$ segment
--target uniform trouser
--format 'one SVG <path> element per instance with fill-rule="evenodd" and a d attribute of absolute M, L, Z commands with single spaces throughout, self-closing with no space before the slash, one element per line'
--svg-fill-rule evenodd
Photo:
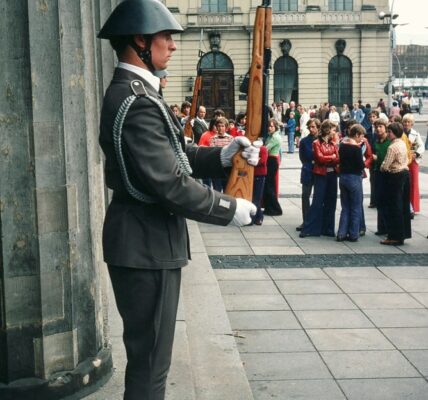
<path fill-rule="evenodd" d="M 127 359 L 124 400 L 163 400 L 165 395 L 166 380 L 170 365 L 181 279 L 181 269 L 155 270 L 108 266 L 118 310 L 123 320 L 123 339 L 126 350 Z"/>

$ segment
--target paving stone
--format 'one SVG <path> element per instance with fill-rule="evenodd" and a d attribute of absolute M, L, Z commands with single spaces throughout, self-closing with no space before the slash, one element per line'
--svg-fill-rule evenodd
<path fill-rule="evenodd" d="M 379 270 L 392 279 L 401 278 L 414 278 L 418 279 L 423 278 L 428 278 L 428 267 L 416 266 L 406 266 L 404 267 L 380 267 Z"/>
<path fill-rule="evenodd" d="M 346 295 L 342 294 L 304 294 L 296 295 L 288 294 L 284 296 L 292 309 L 295 310 L 330 310 L 351 309 L 355 309 L 357 308 Z"/>
<path fill-rule="evenodd" d="M 285 280 L 275 281 L 281 293 L 286 294 L 306 294 L 329 293 L 342 293 L 341 289 L 331 280 L 303 280 Z"/>
<path fill-rule="evenodd" d="M 197 223 L 198 228 L 201 233 L 218 232 L 227 232 L 240 233 L 241 231 L 239 227 L 232 225 L 228 225 L 224 226 L 208 224 L 200 222 Z"/>
<path fill-rule="evenodd" d="M 275 268 L 271 268 L 267 271 L 274 280 L 283 280 L 306 279 L 318 279 L 316 280 L 323 279 L 329 279 L 329 277 L 325 274 L 323 270 L 319 268 L 291 268 L 283 269 Z"/>
<path fill-rule="evenodd" d="M 331 237 L 328 243 L 323 243 L 323 240 L 315 237 L 313 238 L 308 237 L 304 239 L 305 243 L 297 242 L 302 249 L 305 254 L 349 254 L 353 254 L 353 251 L 348 247 L 345 244 L 333 242 Z"/>
<path fill-rule="evenodd" d="M 387 293 L 378 293 L 374 294 L 349 294 L 352 300 L 362 309 L 398 309 L 419 308 L 424 307 L 416 301 L 413 297 L 406 293 L 395 293 L 391 294 Z M 427 301 L 428 299 L 428 292 L 427 294 Z"/>
<path fill-rule="evenodd" d="M 219 239 L 207 239 L 207 238 L 203 240 L 205 247 L 220 247 L 224 248 L 229 247 L 236 247 L 236 248 L 248 246 L 248 242 L 243 238 L 240 236 L 241 237 L 233 238 L 229 238 L 226 240 L 220 242 Z"/>
<path fill-rule="evenodd" d="M 333 278 L 338 286 L 346 293 L 375 293 L 398 292 L 403 292 L 403 290 L 392 281 L 386 278 L 381 279 L 363 278 Z"/>
<path fill-rule="evenodd" d="M 254 246 L 252 248 L 255 255 L 269 255 L 273 254 L 284 255 L 303 255 L 304 253 L 300 247 L 294 245 L 294 246 Z"/>
<path fill-rule="evenodd" d="M 244 237 L 248 239 L 259 239 L 263 240 L 267 238 L 267 233 L 263 230 L 264 231 L 251 231 L 243 232 Z M 290 237 L 283 229 L 276 231 L 270 231 L 268 234 L 269 235 L 269 239 L 289 239 Z"/>
<path fill-rule="evenodd" d="M 297 352 L 293 353 L 242 353 L 241 357 L 249 380 L 282 380 L 305 379 L 332 379 L 331 375 L 319 356 L 317 352 Z"/>
<path fill-rule="evenodd" d="M 273 223 L 269 223 L 271 224 L 266 224 L 262 227 L 256 225 L 252 225 L 247 227 L 242 227 L 241 230 L 244 235 L 248 233 L 255 232 L 260 233 L 261 229 L 265 234 L 265 238 L 270 236 L 271 233 L 282 233 L 286 234 L 286 233 L 282 227 L 277 224 Z"/>
<path fill-rule="evenodd" d="M 349 400 L 420 400 L 427 400 L 428 384 L 423 378 L 393 378 L 391 379 L 365 379 L 339 380 L 338 383 L 341 387 Z"/>
<path fill-rule="evenodd" d="M 370 318 L 375 325 L 379 327 L 391 328 L 396 327 L 428 327 L 428 309 L 398 309 L 396 310 L 365 310 L 366 315 Z"/>
<path fill-rule="evenodd" d="M 398 278 L 393 280 L 406 291 L 409 292 L 428 292 L 428 279 L 424 278 L 416 279 L 418 278 Z"/>
<path fill-rule="evenodd" d="M 410 294 L 426 307 L 428 307 L 428 293 L 412 293 Z"/>
<path fill-rule="evenodd" d="M 233 330 L 247 330 L 280 329 L 299 329 L 300 327 L 295 317 L 291 311 L 232 311 L 228 313 L 231 326 Z"/>
<path fill-rule="evenodd" d="M 222 294 L 280 294 L 272 281 L 252 281 L 218 281 Z"/>
<path fill-rule="evenodd" d="M 394 348 L 390 342 L 385 338 L 379 330 L 375 329 L 308 329 L 307 332 L 318 351 L 343 350 L 389 350 Z"/>
<path fill-rule="evenodd" d="M 288 305 L 282 295 L 273 295 L 253 294 L 243 295 L 223 295 L 223 298 L 225 305 L 227 311 L 246 311 L 281 310 L 288 310 L 290 309 Z"/>
<path fill-rule="evenodd" d="M 336 379 L 378 378 L 399 377 L 419 377 L 419 374 L 403 356 L 400 352 L 393 350 L 386 350 L 382 351 L 335 351 L 321 352 L 320 354 L 328 366 L 331 372 Z"/>
<path fill-rule="evenodd" d="M 235 338 L 240 352 L 260 353 L 275 353 L 290 352 L 311 351 L 315 351 L 315 349 L 304 332 L 305 331 L 301 330 L 255 330 L 240 332 L 240 336 L 245 336 Z"/>
<path fill-rule="evenodd" d="M 376 236 L 374 238 L 370 238 L 367 234 L 365 239 L 360 239 L 357 243 L 346 242 L 346 246 L 350 248 L 355 254 L 379 254 L 380 239 L 384 239 Z M 400 247 L 393 246 L 385 246 L 382 249 L 383 254 L 404 254 Z M 366 242 L 370 239 L 370 243 Z"/>
<path fill-rule="evenodd" d="M 406 350 L 404 351 L 403 352 L 404 356 L 410 361 L 423 376 L 428 377 L 428 350 Z"/>
<path fill-rule="evenodd" d="M 238 230 L 233 231 L 227 230 L 217 229 L 219 230 L 207 232 L 201 232 L 202 237 L 204 240 L 218 240 L 219 245 L 220 244 L 225 241 L 232 239 L 242 238 L 242 233 Z"/>
<path fill-rule="evenodd" d="M 324 272 L 330 277 L 334 279 L 339 278 L 366 278 L 381 279 L 386 277 L 376 268 L 372 267 L 344 267 L 342 268 L 324 268 Z"/>
<path fill-rule="evenodd" d="M 267 233 L 267 235 L 263 238 L 246 238 L 247 242 L 253 247 L 285 247 L 296 246 L 296 245 L 295 241 L 290 238 L 287 237 L 283 237 L 272 240 L 269 233 Z M 281 254 L 279 253 L 273 252 L 275 253 L 269 253 L 272 254 Z"/>
<path fill-rule="evenodd" d="M 271 280 L 271 278 L 267 272 L 263 269 L 247 269 L 242 268 L 238 269 L 218 269 L 214 270 L 217 280 L 236 280 L 243 281 L 243 280 L 247 281 L 252 280 Z"/>
<path fill-rule="evenodd" d="M 370 328 L 374 326 L 366 316 L 359 310 L 320 310 L 316 311 L 295 311 L 295 315 L 305 329 L 330 328 Z"/>
<path fill-rule="evenodd" d="M 398 349 L 428 349 L 428 328 L 382 328 L 381 331 L 385 334 Z"/>
<path fill-rule="evenodd" d="M 297 380 L 275 381 L 252 381 L 250 382 L 254 397 L 254 400 L 270 400 L 274 399 L 281 400 L 287 399 L 304 400 L 347 400 L 334 380 L 330 379 L 325 379 L 323 380 Z"/>
<path fill-rule="evenodd" d="M 250 246 L 236 246 L 226 247 L 222 246 L 216 247 L 210 247 L 206 246 L 206 251 L 208 255 L 241 255 L 250 255 L 254 254 Z"/>

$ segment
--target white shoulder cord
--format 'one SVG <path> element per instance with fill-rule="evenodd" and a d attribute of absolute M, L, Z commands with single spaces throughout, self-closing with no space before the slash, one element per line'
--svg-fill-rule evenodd
<path fill-rule="evenodd" d="M 129 194 L 136 199 L 143 202 L 151 204 L 158 203 L 155 197 L 142 193 L 131 184 L 127 170 L 122 149 L 122 128 L 127 114 L 131 106 L 138 97 L 144 96 L 158 106 L 169 129 L 169 140 L 180 168 L 186 176 L 190 176 L 192 172 L 187 156 L 183 151 L 180 143 L 178 137 L 180 133 L 179 129 L 172 123 L 170 117 L 165 109 L 164 104 L 152 96 L 148 94 L 142 82 L 138 80 L 135 80 L 130 83 L 134 94 L 127 97 L 122 103 L 116 115 L 113 127 L 113 139 L 115 151 L 120 170 L 124 184 Z"/>

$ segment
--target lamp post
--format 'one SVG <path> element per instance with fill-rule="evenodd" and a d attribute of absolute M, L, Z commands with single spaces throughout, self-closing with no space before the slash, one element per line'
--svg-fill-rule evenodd
<path fill-rule="evenodd" d="M 389 62 L 388 81 L 387 85 L 388 89 L 387 91 L 388 99 L 388 113 L 392 106 L 392 90 L 393 72 L 392 67 L 393 69 L 393 54 L 395 47 L 395 33 L 394 29 L 393 20 L 397 18 L 399 14 L 393 14 L 393 9 L 395 0 L 392 0 L 391 8 L 389 13 L 381 12 L 379 14 L 379 19 L 390 25 L 389 26 Z"/>

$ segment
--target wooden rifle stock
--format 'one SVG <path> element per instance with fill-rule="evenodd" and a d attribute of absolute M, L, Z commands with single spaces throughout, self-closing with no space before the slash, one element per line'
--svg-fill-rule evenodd
<path fill-rule="evenodd" d="M 191 123 L 192 120 L 196 117 L 198 109 L 199 98 L 202 85 L 202 74 L 198 70 L 198 74 L 195 80 L 191 106 L 189 116 L 184 127 L 184 135 L 192 139 L 192 141 L 194 136 L 193 133 L 193 129 Z"/>
<path fill-rule="evenodd" d="M 265 53 L 265 49 L 270 48 L 271 38 L 272 12 L 269 1 L 264 1 L 263 5 L 257 8 L 256 16 L 254 25 L 253 36 L 252 61 L 249 74 L 249 79 L 247 109 L 246 136 L 251 142 L 256 140 L 261 136 L 262 128 L 262 118 L 264 106 L 264 88 L 263 81 L 264 69 L 268 67 L 264 65 Z M 254 173 L 254 167 L 248 164 L 239 151 L 233 158 L 231 171 L 225 192 L 230 195 L 236 197 L 243 198 L 250 201 L 252 200 Z"/>

